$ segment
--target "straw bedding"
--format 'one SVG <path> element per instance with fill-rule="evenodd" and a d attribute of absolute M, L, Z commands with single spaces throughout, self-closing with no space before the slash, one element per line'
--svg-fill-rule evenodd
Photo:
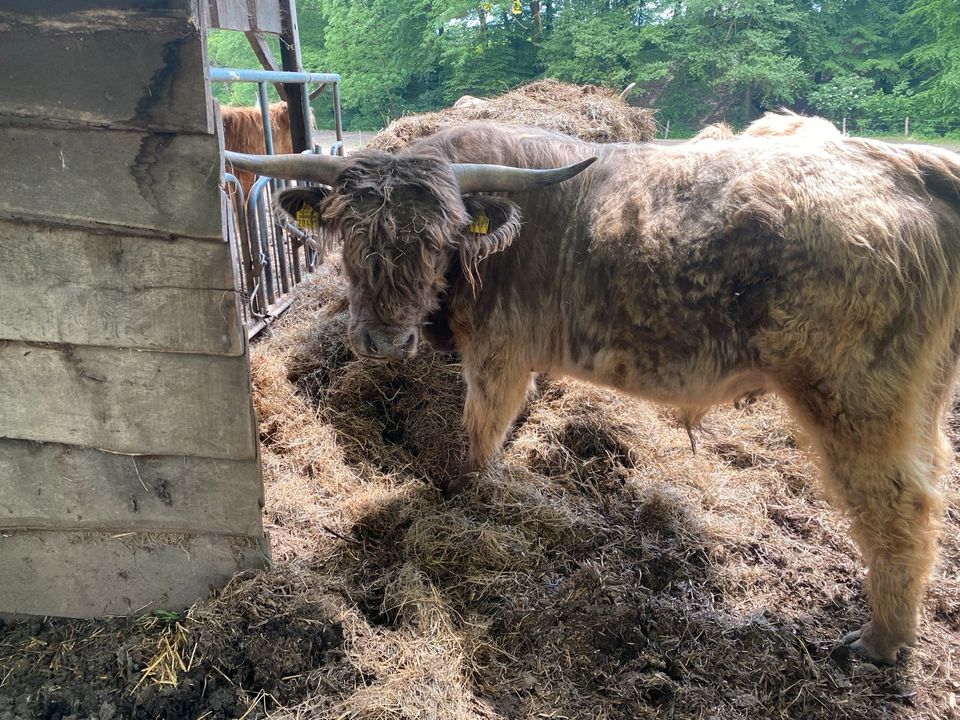
<path fill-rule="evenodd" d="M 253 351 L 252 364 L 262 443 L 274 569 L 242 576 L 183 616 L 101 622 L 29 621 L 0 633 L 0 718 L 341 718 L 372 719 L 615 718 L 954 718 L 958 675 L 953 656 L 960 645 L 960 552 L 957 472 L 946 481 L 949 506 L 940 564 L 928 597 L 920 644 L 895 668 L 874 668 L 837 649 L 836 638 L 865 619 L 862 569 L 841 517 L 822 500 L 803 440 L 775 398 L 715 411 L 695 457 L 682 427 L 668 411 L 587 385 L 545 378 L 510 436 L 502 461 L 465 494 L 445 503 L 437 487 L 465 444 L 459 424 L 463 388 L 454 356 L 425 352 L 397 366 L 356 360 L 345 344 L 345 295 L 341 277 L 331 268 L 299 290 L 300 302 Z"/>

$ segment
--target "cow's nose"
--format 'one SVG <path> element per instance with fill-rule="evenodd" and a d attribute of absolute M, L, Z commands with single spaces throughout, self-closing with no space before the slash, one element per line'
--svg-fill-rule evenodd
<path fill-rule="evenodd" d="M 364 329 L 361 335 L 362 343 L 364 354 L 372 356 L 378 356 L 378 346 L 369 329 Z"/>
<path fill-rule="evenodd" d="M 418 332 L 416 328 L 408 329 L 381 328 L 374 326 L 363 328 L 358 334 L 359 341 L 358 346 L 359 353 L 367 357 L 394 360 L 412 357 L 417 350 Z"/>
<path fill-rule="evenodd" d="M 416 353 L 417 345 L 417 334 L 416 330 L 411 330 L 400 346 L 401 350 L 408 356 L 412 356 Z"/>

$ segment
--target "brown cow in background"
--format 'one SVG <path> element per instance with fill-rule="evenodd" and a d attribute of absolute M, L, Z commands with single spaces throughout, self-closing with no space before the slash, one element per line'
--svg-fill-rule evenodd
<path fill-rule="evenodd" d="M 262 116 L 260 107 L 244 107 L 222 106 L 221 111 L 225 150 L 250 154 L 266 154 L 265 143 L 264 145 Z M 289 154 L 293 152 L 287 103 L 282 101 L 270 104 L 269 108 L 273 142 L 275 154 Z M 239 170 L 235 173 L 243 189 L 244 197 L 248 197 L 250 189 L 254 181 L 254 175 L 246 171 Z"/>

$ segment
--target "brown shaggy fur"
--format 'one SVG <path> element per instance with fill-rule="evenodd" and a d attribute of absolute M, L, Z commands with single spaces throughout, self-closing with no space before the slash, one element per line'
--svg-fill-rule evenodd
<path fill-rule="evenodd" d="M 902 646 L 915 641 L 922 590 L 934 559 L 941 503 L 937 482 L 951 453 L 940 426 L 960 356 L 960 159 L 945 151 L 842 138 L 742 137 L 726 143 L 688 143 L 669 147 L 591 144 L 545 131 L 475 125 L 439 132 L 396 157 L 367 153 L 352 161 L 328 196 L 314 200 L 323 224 L 342 234 L 355 334 L 372 321 L 382 333 L 406 333 L 421 326 L 458 349 L 468 387 L 464 415 L 470 446 L 465 469 L 454 490 L 491 463 L 528 394 L 532 371 L 577 377 L 681 408 L 686 417 L 699 417 L 708 406 L 765 388 L 780 393 L 815 440 L 832 494 L 849 515 L 867 566 L 871 620 L 848 639 L 856 651 L 876 661 L 893 662 Z M 436 154 L 451 161 L 554 168 L 597 154 L 601 159 L 585 173 L 555 188 L 497 198 L 472 195 L 469 207 L 515 207 L 523 219 L 522 229 L 492 243 L 498 249 L 477 266 L 475 280 L 462 270 L 463 247 L 487 240 L 465 232 L 469 210 L 456 193 L 451 170 Z"/>
<path fill-rule="evenodd" d="M 758 137 L 767 136 L 798 136 L 812 139 L 840 137 L 842 133 L 829 121 L 820 117 L 803 116 L 787 111 L 782 111 L 777 113 L 769 112 L 746 127 L 741 135 Z"/>
<path fill-rule="evenodd" d="M 221 112 L 225 150 L 251 154 L 265 154 L 262 117 L 260 108 L 245 107 L 221 106 Z M 274 149 L 275 154 L 288 154 L 293 152 L 288 112 L 286 102 L 271 103 L 269 108 Z M 253 173 L 238 170 L 234 173 L 240 182 L 246 198 L 254 180 Z"/>
<path fill-rule="evenodd" d="M 721 122 L 712 124 L 706 126 L 691 138 L 690 142 L 705 140 L 724 140 L 733 138 L 736 134 L 734 130 L 726 123 Z"/>

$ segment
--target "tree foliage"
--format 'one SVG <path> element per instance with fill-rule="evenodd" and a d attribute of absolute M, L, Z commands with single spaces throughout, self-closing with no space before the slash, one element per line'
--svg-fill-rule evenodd
<path fill-rule="evenodd" d="M 301 43 L 306 68 L 342 74 L 342 107 L 349 127 L 374 129 L 400 114 L 447 106 L 463 94 L 491 95 L 546 75 L 567 81 L 621 87 L 637 81 L 636 101 L 658 108 L 661 122 L 669 120 L 674 128 L 691 130 L 717 119 L 742 125 L 768 109 L 783 107 L 822 114 L 865 130 L 886 131 L 902 126 L 905 114 L 927 132 L 960 131 L 960 3 L 953 0 L 453 0 L 299 0 Z M 257 66 L 241 33 L 217 33 L 211 38 L 210 55 L 217 65 Z M 234 102 L 253 102 L 251 87 L 233 86 L 219 91 L 223 99 Z M 315 104 L 322 118 L 325 100 L 322 95 Z"/>

